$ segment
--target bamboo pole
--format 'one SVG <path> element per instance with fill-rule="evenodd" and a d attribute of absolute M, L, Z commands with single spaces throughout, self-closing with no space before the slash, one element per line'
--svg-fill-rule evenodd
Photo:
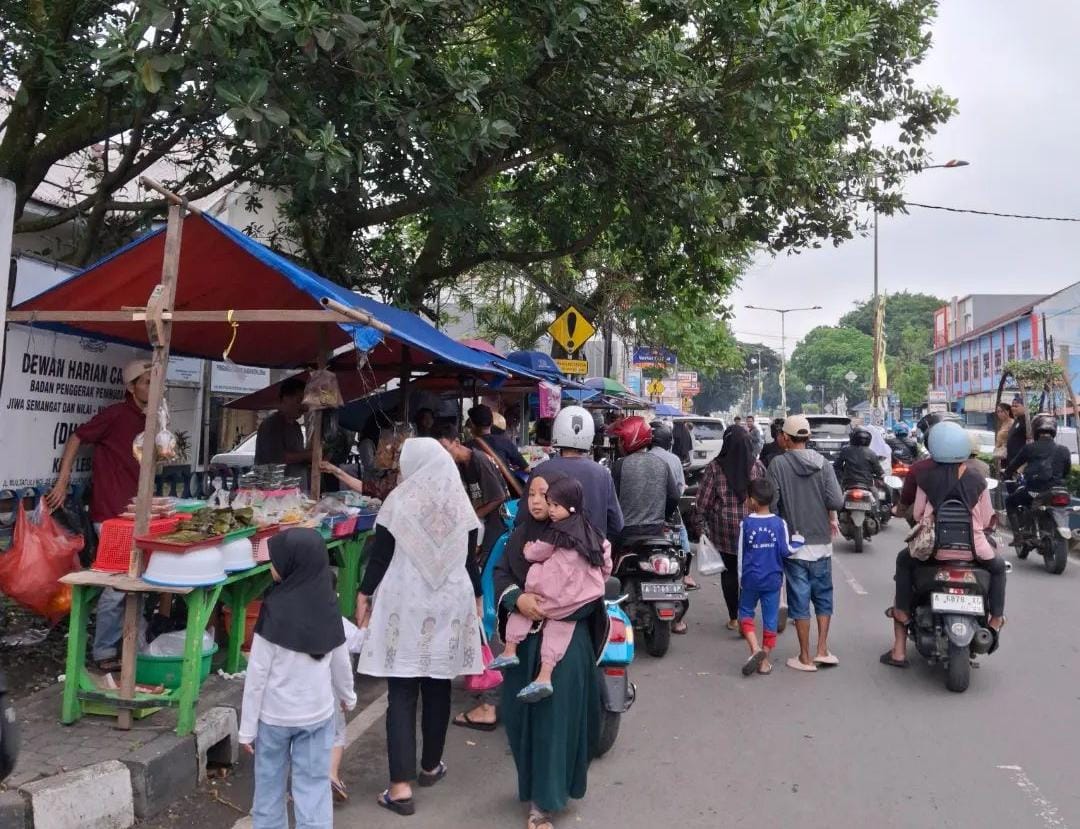
<path fill-rule="evenodd" d="M 149 528 L 156 465 L 155 439 L 159 426 L 159 409 L 164 397 L 172 322 L 162 318 L 165 311 L 171 310 L 175 297 L 179 266 L 184 213 L 183 205 L 173 204 L 169 210 L 161 284 L 155 288 L 147 305 L 148 313 L 147 328 L 153 347 L 151 364 L 149 396 L 146 413 L 136 504 L 135 536 L 145 535 Z M 122 647 L 120 696 L 123 701 L 134 698 L 138 623 L 139 593 L 126 593 Z M 128 571 L 129 577 L 141 577 L 143 567 L 142 549 L 133 544 Z M 131 727 L 132 711 L 125 707 L 119 711 L 118 726 L 125 731 Z"/>
<path fill-rule="evenodd" d="M 311 458 L 310 485 L 311 497 L 317 502 L 321 496 L 321 472 L 320 468 L 322 459 L 322 431 L 323 409 L 315 409 L 312 421 Z M 324 328 L 320 328 L 320 344 L 317 359 L 317 367 L 321 370 L 326 368 L 327 351 L 326 344 L 326 332 Z"/>
<path fill-rule="evenodd" d="M 352 321 L 358 322 L 385 334 L 392 335 L 393 331 L 391 327 L 363 311 L 342 304 L 328 297 L 324 297 L 320 300 L 324 307 L 347 317 Z"/>

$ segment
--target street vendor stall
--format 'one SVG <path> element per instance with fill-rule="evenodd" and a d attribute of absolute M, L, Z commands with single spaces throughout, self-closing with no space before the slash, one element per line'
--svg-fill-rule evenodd
<path fill-rule="evenodd" d="M 322 278 L 195 209 L 151 180 L 143 183 L 164 194 L 170 204 L 167 227 L 144 236 L 104 260 L 8 312 L 8 321 L 152 349 L 150 384 L 130 552 L 124 573 L 78 572 L 65 579 L 73 588 L 73 614 L 64 707 L 65 722 L 78 717 L 82 702 L 117 713 L 120 728 L 130 728 L 133 711 L 166 704 L 180 707 L 178 733 L 189 733 L 193 725 L 202 637 L 212 607 L 224 596 L 233 610 L 233 637 L 243 634 L 244 606 L 268 584 L 265 568 L 255 566 L 209 584 L 175 588 L 145 579 L 146 552 L 162 548 L 150 542 L 154 479 L 167 364 L 170 353 L 270 368 L 324 368 L 335 352 L 349 351 L 355 371 L 371 378 L 396 370 L 406 385 L 413 366 L 441 361 L 492 377 L 505 375 L 486 357 L 447 338 L 412 314 L 376 303 Z M 146 700 L 135 694 L 136 668 L 137 596 L 150 593 L 179 595 L 189 606 L 180 691 Z M 87 603 L 95 591 L 109 586 L 126 594 L 120 688 L 116 690 L 83 688 Z M 312 496 L 319 497 L 320 417 L 311 436 Z M 358 553 L 346 563 L 342 589 L 354 593 L 360 565 Z M 230 640 L 229 665 L 238 665 L 239 646 Z M 206 538 L 191 549 L 207 550 L 212 539 Z M 352 551 L 363 545 L 354 537 Z"/>

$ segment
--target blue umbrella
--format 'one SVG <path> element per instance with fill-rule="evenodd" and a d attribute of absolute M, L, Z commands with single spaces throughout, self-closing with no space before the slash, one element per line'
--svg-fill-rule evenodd
<path fill-rule="evenodd" d="M 678 408 L 668 404 L 662 403 L 656 406 L 655 411 L 656 415 L 660 416 L 669 417 L 681 416 L 685 413 Z"/>

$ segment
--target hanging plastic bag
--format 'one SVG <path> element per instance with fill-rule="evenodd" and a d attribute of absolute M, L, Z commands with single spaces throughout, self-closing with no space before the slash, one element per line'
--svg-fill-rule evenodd
<path fill-rule="evenodd" d="M 141 651 L 148 655 L 160 657 L 170 657 L 183 656 L 186 645 L 186 631 L 181 630 L 160 634 Z M 203 632 L 202 643 L 202 655 L 213 652 L 215 642 L 215 636 L 212 628 Z"/>
<path fill-rule="evenodd" d="M 482 673 L 474 675 L 465 675 L 464 680 L 465 691 L 472 693 L 482 693 L 500 687 L 503 681 L 503 676 L 501 672 L 488 667 L 494 658 L 488 642 L 485 630 L 482 624 L 480 628 L 482 645 L 481 650 L 481 656 L 484 669 Z"/>
<path fill-rule="evenodd" d="M 163 464 L 174 463 L 180 459 L 177 438 L 169 429 L 169 413 L 167 401 L 163 398 L 159 407 L 158 418 L 158 430 L 154 440 L 155 464 Z M 146 440 L 145 431 L 137 434 L 133 441 L 133 455 L 140 464 Z"/>
<path fill-rule="evenodd" d="M 312 371 L 305 387 L 303 403 L 308 410 L 337 409 L 344 405 L 336 375 L 331 370 L 322 369 Z"/>
<path fill-rule="evenodd" d="M 21 605 L 45 617 L 54 623 L 71 611 L 71 588 L 58 582 L 61 577 L 79 568 L 78 554 L 84 544 L 82 536 L 66 531 L 56 523 L 41 499 L 33 514 L 28 514 L 20 501 L 18 508 L 12 544 L 0 557 L 0 591 Z"/>
<path fill-rule="evenodd" d="M 698 545 L 698 571 L 703 576 L 713 576 L 721 574 L 727 569 L 720 553 L 707 535 L 702 534 Z"/>

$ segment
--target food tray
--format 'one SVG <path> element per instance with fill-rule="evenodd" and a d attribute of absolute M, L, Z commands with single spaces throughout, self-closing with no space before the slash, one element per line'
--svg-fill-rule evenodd
<path fill-rule="evenodd" d="M 225 536 L 219 535 L 186 544 L 162 540 L 161 536 L 171 533 L 163 533 L 161 534 L 136 537 L 135 542 L 141 547 L 147 550 L 157 550 L 175 553 L 182 553 L 204 548 L 216 546 L 224 540 Z"/>

